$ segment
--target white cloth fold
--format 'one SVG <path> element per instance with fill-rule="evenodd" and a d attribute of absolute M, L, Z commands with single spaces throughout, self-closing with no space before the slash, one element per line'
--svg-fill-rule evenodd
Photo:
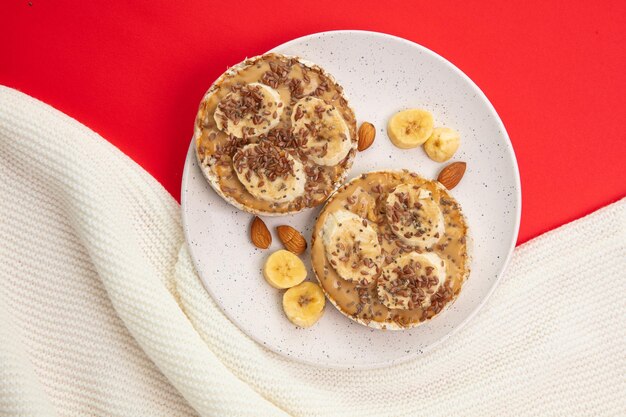
<path fill-rule="evenodd" d="M 47 105 L 11 89 L 0 87 L 0 415 L 21 416 L 157 416 L 161 415 L 246 416 L 293 416 L 538 415 L 626 415 L 625 291 L 626 287 L 626 200 L 621 200 L 591 215 L 542 236 L 518 248 L 503 281 L 481 312 L 464 328 L 431 353 L 410 362 L 389 368 L 367 371 L 332 370 L 295 363 L 268 351 L 251 340 L 226 318 L 205 291 L 194 270 L 183 240 L 178 204 L 153 178 L 97 134 Z"/>

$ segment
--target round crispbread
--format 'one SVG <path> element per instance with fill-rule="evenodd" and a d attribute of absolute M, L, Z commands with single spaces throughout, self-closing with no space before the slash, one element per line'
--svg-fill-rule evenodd
<path fill-rule="evenodd" d="M 402 330 L 414 328 L 440 314 L 452 305 L 458 296 L 458 294 L 445 304 L 444 308 L 438 313 L 424 321 L 413 322 L 405 326 L 393 321 L 387 321 L 365 320 L 359 317 L 355 317 L 344 310 L 333 298 L 326 290 L 318 271 L 315 267 L 315 251 L 313 250 L 317 238 L 322 238 L 321 235 L 323 227 L 319 222 L 325 213 L 327 206 L 333 202 L 341 193 L 353 183 L 358 180 L 369 174 L 388 173 L 403 173 L 415 176 L 419 179 L 434 183 L 438 189 L 443 190 L 449 195 L 449 190 L 436 180 L 429 180 L 416 174 L 412 174 L 407 170 L 380 170 L 365 173 L 349 181 L 336 190 L 327 200 L 316 220 L 311 239 L 311 260 L 313 271 L 319 284 L 329 301 L 334 305 L 337 310 L 350 319 L 358 323 L 375 329 L 392 330 Z M 466 228 L 466 260 L 464 272 L 460 280 L 462 286 L 469 277 L 473 246 L 473 242 L 467 220 L 459 204 L 459 213 L 465 224 Z M 326 257 L 325 250 L 322 255 Z"/>
<path fill-rule="evenodd" d="M 257 209 L 241 202 L 228 193 L 224 191 L 220 185 L 219 176 L 208 162 L 201 160 L 199 149 L 199 144 L 202 133 L 202 121 L 206 117 L 205 110 L 205 105 L 217 92 L 225 80 L 236 75 L 244 69 L 254 65 L 258 62 L 269 57 L 285 60 L 293 59 L 310 70 L 319 74 L 337 87 L 339 96 L 345 100 L 345 106 L 351 115 L 351 120 L 345 120 L 350 129 L 352 150 L 348 154 L 343 170 L 332 184 L 332 190 L 327 194 L 329 195 L 344 182 L 348 172 L 351 167 L 357 152 L 356 119 L 343 90 L 333 76 L 317 65 L 298 57 L 273 53 L 269 53 L 247 59 L 231 67 L 220 76 L 211 86 L 205 94 L 199 105 L 199 109 L 194 126 L 194 144 L 197 161 L 206 179 L 217 194 L 230 204 L 241 210 L 257 215 L 272 216 L 280 216 L 299 212 L 310 207 L 304 205 L 299 209 L 292 209 L 282 208 L 270 211 Z M 316 205 L 321 205 L 325 201 L 321 201 Z"/>

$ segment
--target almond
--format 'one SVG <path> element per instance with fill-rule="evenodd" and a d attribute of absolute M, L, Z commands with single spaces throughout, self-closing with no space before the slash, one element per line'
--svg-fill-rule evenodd
<path fill-rule="evenodd" d="M 457 186 L 457 185 L 465 173 L 465 167 L 468 165 L 464 162 L 454 162 L 442 169 L 436 180 L 443 184 L 443 186 L 450 190 Z"/>
<path fill-rule="evenodd" d="M 358 131 L 358 151 L 363 151 L 367 149 L 371 146 L 374 141 L 376 133 L 376 129 L 375 129 L 374 125 L 368 122 L 363 122 Z"/>
<path fill-rule="evenodd" d="M 438 177 L 437 180 L 449 190 L 453 189 L 459 183 L 463 176 L 465 172 L 466 168 L 466 162 L 455 162 L 450 164 L 443 168 Z"/>
<path fill-rule="evenodd" d="M 290 226 L 282 225 L 277 227 L 278 236 L 281 241 L 286 249 L 296 254 L 301 254 L 306 250 L 307 244 L 306 240 L 304 238 L 297 230 Z"/>
<path fill-rule="evenodd" d="M 250 232 L 252 243 L 258 248 L 263 249 L 267 249 L 271 245 L 272 239 L 271 235 L 267 227 L 263 221 L 256 215 L 251 225 Z"/>

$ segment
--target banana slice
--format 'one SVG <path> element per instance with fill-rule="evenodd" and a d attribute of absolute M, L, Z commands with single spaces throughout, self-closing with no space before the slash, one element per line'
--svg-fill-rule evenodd
<path fill-rule="evenodd" d="M 444 234 L 445 230 L 444 218 L 438 203 L 434 200 L 430 191 L 425 188 L 414 185 L 400 184 L 388 194 L 385 204 L 386 216 L 394 234 L 407 245 L 428 248 L 436 244 Z"/>
<path fill-rule="evenodd" d="M 431 159 L 437 162 L 444 162 L 450 159 L 458 149 L 460 145 L 460 135 L 456 130 L 445 127 L 440 127 L 434 129 L 432 134 L 424 145 L 424 150 Z"/>
<path fill-rule="evenodd" d="M 299 284 L 306 279 L 307 273 L 306 267 L 300 258 L 294 254 L 286 250 L 278 250 L 270 255 L 266 261 L 263 270 L 264 277 L 270 285 L 276 288 L 281 289 L 289 288 Z"/>
<path fill-rule="evenodd" d="M 398 147 L 404 149 L 413 148 L 421 145 L 428 140 L 433 131 L 434 121 L 431 113 L 422 109 L 411 109 L 399 112 L 392 116 L 388 123 L 388 134 L 393 144 Z"/>
<path fill-rule="evenodd" d="M 368 221 L 347 210 L 339 210 L 328 215 L 322 230 L 322 236 L 327 258 L 340 277 L 346 280 L 365 284 L 371 282 L 379 273 L 383 258 L 377 234 Z"/>
<path fill-rule="evenodd" d="M 304 172 L 302 163 L 286 151 L 275 146 L 265 141 L 247 145 L 237 150 L 233 156 L 233 164 L 237 176 L 248 192 L 256 198 L 277 203 L 288 202 L 304 194 L 305 190 L 306 176 Z"/>
<path fill-rule="evenodd" d="M 431 297 L 444 283 L 446 279 L 446 269 L 445 262 L 435 253 L 429 253 L 419 254 L 412 252 L 398 257 L 390 264 L 383 268 L 381 277 L 377 283 L 377 291 L 380 302 L 391 309 L 402 309 L 427 308 L 431 303 Z"/>
<path fill-rule="evenodd" d="M 374 198 L 367 191 L 361 187 L 357 187 L 349 199 L 352 199 L 354 201 L 354 205 L 352 207 L 352 211 L 361 217 L 369 220 L 376 223 L 378 221 L 378 217 L 376 211 L 376 202 Z"/>
<path fill-rule="evenodd" d="M 228 134 L 241 138 L 246 137 L 255 137 L 268 132 L 278 124 L 284 108 L 282 101 L 278 92 L 269 86 L 258 83 L 252 83 L 242 86 L 232 86 L 233 91 L 220 100 L 215 111 L 214 116 L 217 128 Z"/>
<path fill-rule="evenodd" d="M 318 98 L 308 96 L 298 101 L 294 107 L 291 117 L 293 132 L 298 138 L 303 150 L 307 151 L 307 156 L 319 165 L 332 166 L 336 165 L 347 156 L 352 147 L 349 128 L 347 124 L 337 109 L 333 106 Z"/>
<path fill-rule="evenodd" d="M 284 293 L 283 298 L 283 309 L 288 319 L 297 326 L 305 328 L 310 327 L 316 323 L 322 316 L 325 304 L 325 296 L 319 285 L 311 282 L 304 282 L 291 288 Z"/>

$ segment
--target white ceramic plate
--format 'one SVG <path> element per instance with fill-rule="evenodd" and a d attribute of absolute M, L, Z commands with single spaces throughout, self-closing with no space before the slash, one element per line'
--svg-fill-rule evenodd
<path fill-rule="evenodd" d="M 373 146 L 357 156 L 348 178 L 373 170 L 407 168 L 434 179 L 443 165 L 431 161 L 421 148 L 402 150 L 392 146 L 386 134 L 386 122 L 393 113 L 402 109 L 416 107 L 428 109 L 433 113 L 436 124 L 456 128 L 461 134 L 462 144 L 454 159 L 466 161 L 468 167 L 462 182 L 451 192 L 464 208 L 474 239 L 472 272 L 457 301 L 434 319 L 414 329 L 403 331 L 381 331 L 362 326 L 343 316 L 329 302 L 321 320 L 311 329 L 298 329 L 286 319 L 281 308 L 282 293 L 266 284 L 261 272 L 264 259 L 281 245 L 274 230 L 277 225 L 288 224 L 303 232 L 308 241 L 319 208 L 290 216 L 264 219 L 274 236 L 270 250 L 258 250 L 250 243 L 248 230 L 252 216 L 225 203 L 209 186 L 196 163 L 193 146 L 189 149 L 184 172 L 182 190 L 183 223 L 188 244 L 198 272 L 206 288 L 228 317 L 253 339 L 275 352 L 303 362 L 332 367 L 368 368 L 394 364 L 422 354 L 457 330 L 473 316 L 491 293 L 508 262 L 517 238 L 521 211 L 521 194 L 518 168 L 512 147 L 504 127 L 495 110 L 477 86 L 455 66 L 428 49 L 403 39 L 379 33 L 356 31 L 336 31 L 305 36 L 277 47 L 272 51 L 302 57 L 322 66 L 331 73 L 344 88 L 359 121 L 369 121 L 377 127 L 377 136 Z M 309 265 L 308 252 L 303 258 Z M 316 280 L 311 271 L 308 279 Z"/>

